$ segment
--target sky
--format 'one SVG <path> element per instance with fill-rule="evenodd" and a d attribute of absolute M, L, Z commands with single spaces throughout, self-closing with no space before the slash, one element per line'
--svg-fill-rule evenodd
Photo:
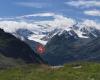
<path fill-rule="evenodd" d="M 89 19 L 98 20 L 100 19 L 100 0 L 0 0 L 0 17 L 4 17 L 19 16 L 27 15 L 31 14 L 42 13 L 54 13 L 63 15 L 69 17 L 77 19 L 81 19 L 81 18 L 85 19 L 85 18 Z"/>
<path fill-rule="evenodd" d="M 72 25 L 77 22 L 81 22 L 86 25 L 91 26 L 100 27 L 100 0 L 0 0 L 0 24 L 2 25 L 6 24 L 10 24 L 11 27 L 11 23 L 8 21 L 13 21 L 13 23 L 14 23 L 19 20 L 20 20 L 19 24 L 20 23 L 23 21 L 29 22 L 33 21 L 45 24 L 49 23 L 53 25 L 51 26 L 67 26 Z M 3 22 L 1 21 L 5 21 L 5 23 Z"/>

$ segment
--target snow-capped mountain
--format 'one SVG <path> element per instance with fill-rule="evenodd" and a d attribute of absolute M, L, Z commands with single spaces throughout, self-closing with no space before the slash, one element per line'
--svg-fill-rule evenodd
<path fill-rule="evenodd" d="M 56 15 L 52 14 L 54 17 L 54 19 L 53 20 L 33 21 L 28 21 L 21 19 L 23 20 L 1 20 L 0 23 L 0 28 L 1 28 L 6 32 L 10 33 L 16 37 L 22 40 L 28 44 L 34 52 L 38 53 L 37 52 L 37 46 L 40 44 L 42 44 L 43 48 L 45 45 L 45 52 L 43 52 L 47 54 L 42 55 L 42 58 L 46 61 L 52 64 L 56 64 L 56 65 L 64 63 L 68 61 L 80 60 L 85 59 L 90 59 L 95 56 L 96 57 L 98 57 L 100 52 L 99 48 L 100 46 L 99 41 L 100 43 L 100 24 L 92 21 L 90 20 L 79 22 L 78 23 L 74 20 L 60 15 Z M 37 16 L 35 15 L 30 15 L 26 17 L 33 16 Z M 22 18 L 25 17 L 24 15 Z M 96 56 L 95 54 L 96 52 Z"/>
<path fill-rule="evenodd" d="M 74 36 L 75 38 L 79 37 L 77 38 L 94 38 L 100 36 L 100 30 L 99 26 L 100 24 L 92 21 L 91 20 L 87 20 L 82 22 L 77 23 L 76 21 L 70 18 L 65 17 L 61 15 L 58 15 L 53 13 L 51 14 L 45 13 L 45 16 L 44 13 L 42 13 L 37 15 L 35 14 L 31 15 L 27 15 L 18 17 L 11 19 L 13 18 L 6 20 L 5 19 L 0 21 L 0 28 L 4 29 L 4 31 L 12 34 L 18 38 L 19 38 L 24 41 L 24 39 L 32 40 L 40 43 L 44 45 L 46 45 L 46 44 L 53 36 L 57 34 L 60 35 L 66 32 L 66 34 L 69 34 L 65 36 L 67 37 L 70 36 Z M 37 21 L 33 20 L 33 21 L 31 20 L 33 19 L 34 19 L 34 16 L 35 18 L 38 17 L 51 17 L 54 18 L 49 20 Z M 27 20 L 27 18 L 32 18 L 32 19 L 30 20 Z"/>
<path fill-rule="evenodd" d="M 30 24 L 23 22 L 19 24 L 18 22 L 14 23 L 13 23 L 10 25 L 8 25 L 12 22 L 10 20 L 9 22 L 2 22 L 3 24 L 3 26 L 0 22 L 0 26 L 2 29 L 3 27 L 5 31 L 10 33 L 14 35 L 22 40 L 24 40 L 24 38 L 28 38 L 27 39 L 35 41 L 45 45 L 48 41 L 49 40 L 55 35 L 57 34 L 60 35 L 64 33 L 64 32 L 68 32 L 66 33 L 70 35 L 69 36 L 75 36 L 77 39 L 77 37 L 82 38 L 91 38 L 100 36 L 100 30 L 99 30 L 94 27 L 90 27 L 80 24 L 82 25 L 77 24 L 70 26 L 66 27 L 68 26 L 64 27 L 62 26 L 60 27 L 56 26 L 52 26 L 49 24 L 30 23 Z M 19 25 L 19 27 L 17 26 L 14 25 Z M 68 36 L 67 34 L 66 37 L 68 37 Z M 6 23 L 10 23 L 8 24 Z M 11 31 L 10 29 L 11 27 Z"/>

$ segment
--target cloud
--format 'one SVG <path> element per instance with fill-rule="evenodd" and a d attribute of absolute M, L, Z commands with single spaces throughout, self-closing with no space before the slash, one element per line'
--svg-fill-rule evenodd
<path fill-rule="evenodd" d="M 26 7 L 39 8 L 43 8 L 49 5 L 50 4 L 44 3 L 32 2 L 19 2 L 15 3 L 15 4 Z"/>
<path fill-rule="evenodd" d="M 38 34 L 37 32 L 39 31 L 39 32 L 43 31 L 47 31 L 50 30 L 49 31 L 56 28 L 66 28 L 64 29 L 68 28 L 73 25 L 76 24 L 76 20 L 72 19 L 73 18 L 65 17 L 65 16 L 53 13 L 36 13 L 38 14 L 33 14 L 21 16 L 18 16 L 20 17 L 18 18 L 23 17 L 22 20 L 18 21 L 19 20 L 15 21 L 17 20 L 5 20 L 4 18 L 4 21 L 2 17 L 1 19 L 2 19 L 0 22 L 0 28 L 4 29 L 6 32 L 13 33 L 17 31 L 15 30 L 22 29 L 27 29 L 31 31 L 34 31 Z M 47 20 L 37 21 L 39 20 L 31 22 L 24 21 L 24 18 L 27 17 L 31 17 L 32 16 L 41 16 L 46 17 L 47 16 L 51 16 L 54 18 L 51 20 Z M 100 25 L 100 24 L 93 20 L 89 20 L 87 19 L 83 21 L 82 24 L 87 26 L 90 27 L 95 27 L 99 29 Z M 48 28 L 47 29 L 47 30 L 45 29 L 47 28 L 42 29 L 41 26 L 38 25 L 42 25 Z M 48 25 L 50 26 L 47 26 Z"/>
<path fill-rule="evenodd" d="M 10 17 L 6 18 L 0 18 L 0 21 L 5 20 L 14 20 L 16 18 Z"/>
<path fill-rule="evenodd" d="M 14 20 L 24 20 L 31 17 L 53 17 L 57 14 L 50 12 L 46 13 L 41 13 L 31 14 L 20 16 L 12 17 L 14 16 L 10 17 L 3 17 L 5 18 L 1 17 L 0 18 L 1 22 L 3 20 L 10 20 L 8 21 L 12 20 L 16 21 Z M 30 20 L 29 19 L 29 21 L 30 21 Z"/>
<path fill-rule="evenodd" d="M 13 33 L 17 31 L 15 30 L 22 29 L 26 29 L 24 28 L 28 29 L 32 29 L 32 24 L 30 24 L 26 22 L 20 22 L 14 21 L 10 21 L 4 20 L 6 21 L 0 21 L 0 27 L 2 30 L 3 28 L 5 32 Z"/>
<path fill-rule="evenodd" d="M 1 20 L 0 23 L 0 28 L 4 29 L 4 31 L 11 33 L 13 33 L 17 31 L 19 29 L 27 29 L 31 31 L 34 31 L 38 34 L 37 32 L 45 31 L 45 29 L 41 29 L 41 26 L 37 26 L 39 25 L 43 25 L 44 26 L 49 25 L 52 27 L 48 27 L 47 30 L 49 30 L 50 32 L 50 30 L 55 28 L 56 27 L 61 28 L 71 26 L 76 23 L 74 19 L 66 17 L 62 16 L 64 15 L 60 15 L 53 13 L 40 13 L 36 14 L 32 14 L 32 16 L 45 16 L 43 17 L 47 16 L 51 16 L 55 18 L 52 20 L 50 20 L 46 21 L 48 20 L 39 21 L 35 21 L 30 23 L 29 21 L 27 22 L 23 20 L 18 21 L 12 20 Z M 28 15 L 28 16 L 26 15 L 27 17 L 31 17 Z"/>
<path fill-rule="evenodd" d="M 53 13 L 50 13 L 45 15 L 45 16 L 49 15 L 47 16 L 51 16 L 55 19 L 53 20 L 47 21 L 43 21 L 35 22 L 39 24 L 39 23 L 42 24 L 47 24 L 54 27 L 59 27 L 59 28 L 72 26 L 72 25 L 76 23 L 74 19 L 66 17 L 65 17 L 62 15 L 57 14 Z M 41 14 L 41 16 L 44 16 L 44 14 Z M 39 15 L 40 17 L 40 14 Z"/>
<path fill-rule="evenodd" d="M 93 20 L 85 19 L 87 20 L 85 20 L 81 23 L 87 27 L 92 27 L 100 30 L 100 23 L 97 22 Z"/>
<path fill-rule="evenodd" d="M 74 19 L 66 17 L 65 17 L 62 15 L 57 14 L 53 13 L 36 13 L 38 14 L 33 14 L 16 17 L 18 18 L 22 18 L 22 19 L 30 17 L 38 17 L 36 16 L 42 17 L 46 17 L 50 16 L 54 18 L 55 19 L 51 20 L 45 21 L 47 20 L 39 21 L 35 21 L 35 23 L 39 24 L 43 24 L 43 25 L 47 24 L 54 27 L 64 27 L 71 26 L 76 23 Z"/>
<path fill-rule="evenodd" d="M 100 1 L 95 1 L 91 0 L 93 1 L 79 0 L 81 1 L 74 1 L 66 2 L 65 4 L 76 7 L 88 8 L 89 7 L 100 7 Z"/>
<path fill-rule="evenodd" d="M 84 14 L 92 16 L 100 16 L 100 10 L 87 10 L 89 11 L 84 11 Z"/>
<path fill-rule="evenodd" d="M 64 29 L 68 28 L 77 22 L 74 22 L 76 21 L 71 18 L 65 17 L 63 15 L 59 15 L 54 13 L 51 14 L 51 13 L 46 14 L 48 13 L 39 13 L 37 14 L 32 14 L 35 16 L 45 16 L 43 17 L 47 16 L 51 16 L 55 18 L 52 20 L 35 21 L 31 22 L 27 21 L 29 22 L 22 20 L 18 21 L 17 19 L 17 21 L 13 20 L 1 20 L 0 23 L 0 28 L 4 30 L 4 31 L 12 34 L 16 37 L 24 41 L 25 37 L 26 37 L 31 40 L 35 40 L 40 42 L 41 43 L 40 39 L 41 41 L 41 37 L 42 38 L 47 35 L 42 33 L 45 33 L 50 32 L 56 28 Z M 18 30 L 23 30 L 19 32 L 21 33 L 18 33 Z M 30 32 L 34 33 L 33 34 L 32 33 L 30 37 Z M 25 16 L 21 19 L 24 19 L 24 17 L 27 17 Z M 42 44 L 45 44 L 43 41 Z M 26 16 L 28 17 L 30 17 L 30 16 Z M 27 30 L 28 32 L 25 31 Z M 29 36 L 24 36 L 27 35 Z"/>
<path fill-rule="evenodd" d="M 20 16 L 20 18 L 29 17 L 38 17 L 36 16 L 41 17 L 52 16 L 56 15 L 53 13 L 36 13 L 38 14 L 33 14 Z"/>

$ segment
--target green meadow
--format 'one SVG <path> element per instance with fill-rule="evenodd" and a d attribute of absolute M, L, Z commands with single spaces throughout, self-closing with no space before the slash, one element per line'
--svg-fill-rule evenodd
<path fill-rule="evenodd" d="M 65 64 L 64 67 L 58 68 L 52 68 L 49 66 L 45 65 L 35 64 L 23 65 L 14 67 L 10 67 L 2 69 L 0 69 L 0 80 L 100 80 L 100 64 L 98 63 L 88 62 L 84 62 L 82 63 L 75 63 Z"/>

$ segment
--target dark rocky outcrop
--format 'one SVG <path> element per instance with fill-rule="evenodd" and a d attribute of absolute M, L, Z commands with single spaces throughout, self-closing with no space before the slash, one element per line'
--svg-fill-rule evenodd
<path fill-rule="evenodd" d="M 26 63 L 44 63 L 44 60 L 36 53 L 24 42 L 18 39 L 12 35 L 3 31 L 4 30 L 0 29 L 0 55 L 5 56 L 3 57 L 11 58 L 15 60 L 19 59 Z M 8 58 L 7 60 L 9 60 Z"/>

